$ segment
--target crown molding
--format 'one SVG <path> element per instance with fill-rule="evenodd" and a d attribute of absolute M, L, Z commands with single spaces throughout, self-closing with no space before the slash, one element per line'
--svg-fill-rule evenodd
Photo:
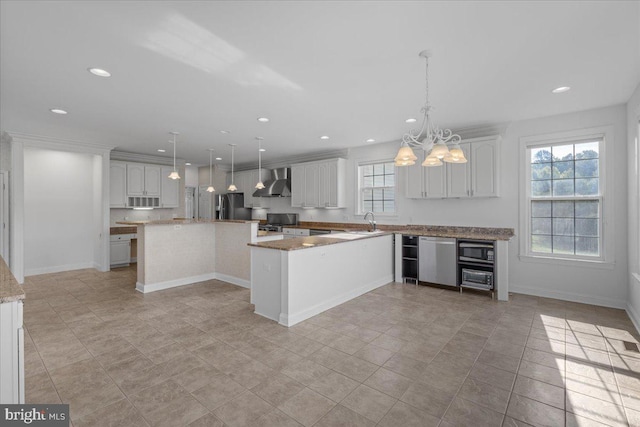
<path fill-rule="evenodd" d="M 67 151 L 96 154 L 103 154 L 112 150 L 115 147 L 107 145 L 90 142 L 78 141 L 39 135 L 28 134 L 8 131 L 7 133 L 11 139 L 11 143 L 22 143 L 24 147 L 42 148 L 47 149 Z"/>
<path fill-rule="evenodd" d="M 506 122 L 504 123 L 488 124 L 477 126 L 464 127 L 459 129 L 455 129 L 454 133 L 458 134 L 464 140 L 473 138 L 486 137 L 494 136 L 499 135 L 503 136 L 505 134 L 506 130 L 510 123 Z"/>
<path fill-rule="evenodd" d="M 173 158 L 135 153 L 116 150 L 111 151 L 111 160 L 116 160 L 121 161 L 141 163 L 146 163 L 173 166 Z M 176 159 L 177 166 L 184 166 L 185 161 L 182 159 Z"/>
<path fill-rule="evenodd" d="M 293 164 L 340 158 L 348 158 L 350 150 L 348 149 L 339 149 L 341 150 L 336 150 L 317 152 L 287 157 L 283 159 L 275 161 L 263 161 L 262 164 L 263 169 L 273 169 L 285 167 L 289 167 Z M 251 162 L 249 163 L 245 162 L 234 166 L 234 171 L 241 171 L 257 169 L 258 167 L 258 162 Z"/>

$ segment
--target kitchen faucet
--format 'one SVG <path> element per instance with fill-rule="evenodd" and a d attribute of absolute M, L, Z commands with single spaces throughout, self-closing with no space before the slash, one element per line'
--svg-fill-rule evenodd
<path fill-rule="evenodd" d="M 365 222 L 370 214 L 371 218 L 369 221 L 370 226 L 371 224 L 372 230 L 370 231 L 375 232 L 376 230 L 376 223 L 374 213 L 371 211 L 367 211 L 364 216 L 364 217 Z"/>

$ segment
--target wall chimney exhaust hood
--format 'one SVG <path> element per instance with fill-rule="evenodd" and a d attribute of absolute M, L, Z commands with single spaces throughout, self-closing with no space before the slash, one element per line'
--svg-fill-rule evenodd
<path fill-rule="evenodd" d="M 253 194 L 253 197 L 291 197 L 291 184 L 290 180 L 291 168 L 280 168 L 271 170 L 271 177 L 264 184 L 265 188 L 256 190 Z"/>

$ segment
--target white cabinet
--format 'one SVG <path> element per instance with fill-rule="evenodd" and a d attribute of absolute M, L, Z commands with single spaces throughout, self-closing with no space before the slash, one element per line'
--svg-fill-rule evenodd
<path fill-rule="evenodd" d="M 292 207 L 315 208 L 342 208 L 346 206 L 346 159 L 331 159 L 328 160 L 292 165 Z"/>
<path fill-rule="evenodd" d="M 120 235 L 114 235 L 110 236 L 110 267 L 119 266 L 125 266 L 130 264 L 131 244 L 131 234 L 122 234 Z"/>
<path fill-rule="evenodd" d="M 327 208 L 342 208 L 346 207 L 346 159 L 333 159 L 319 164 L 319 189 L 320 195 L 319 206 Z"/>
<path fill-rule="evenodd" d="M 160 206 L 163 208 L 175 208 L 179 207 L 179 190 L 180 180 L 169 179 L 168 177 L 173 170 L 173 168 L 169 166 L 165 166 L 161 168 L 161 191 Z"/>
<path fill-rule="evenodd" d="M 110 164 L 110 208 L 130 208 L 139 207 L 162 208 L 178 208 L 180 204 L 180 186 L 183 180 L 174 180 L 167 178 L 174 169 L 170 166 L 164 166 L 148 164 L 118 161 L 112 160 Z"/>
<path fill-rule="evenodd" d="M 0 376 L 2 381 L 0 381 L 0 403 L 5 404 L 25 404 L 25 381 L 24 348 L 23 309 L 23 300 L 0 303 L 0 341 L 2 344 L 0 347 Z"/>
<path fill-rule="evenodd" d="M 406 179 L 406 196 L 409 198 L 443 198 L 447 197 L 447 189 L 445 167 L 441 166 L 437 167 L 424 167 L 420 164 L 424 161 L 425 154 L 423 150 L 415 150 L 417 158 L 415 165 L 407 166 Z"/>
<path fill-rule="evenodd" d="M 298 237 L 302 237 L 309 236 L 310 234 L 310 229 L 296 228 L 290 228 L 284 227 L 283 229 L 283 233 L 284 239 L 288 239 Z"/>
<path fill-rule="evenodd" d="M 291 170 L 291 203 L 292 207 L 302 207 L 304 200 L 303 200 L 305 193 L 304 189 L 305 183 L 305 166 L 301 164 L 302 165 L 292 165 Z"/>
<path fill-rule="evenodd" d="M 459 164 L 450 163 L 446 165 L 447 183 L 447 193 L 448 197 L 456 198 L 469 197 L 470 193 L 471 178 L 470 173 L 470 162 Z M 462 143 L 460 146 L 466 159 L 470 159 L 470 143 Z"/>
<path fill-rule="evenodd" d="M 498 154 L 499 142 L 498 139 L 479 141 L 471 145 L 471 197 L 495 197 L 499 195 L 498 185 L 499 181 Z"/>
<path fill-rule="evenodd" d="M 127 194 L 131 197 L 140 196 L 159 197 L 161 192 L 161 166 L 139 164 L 133 163 L 127 163 Z"/>
<path fill-rule="evenodd" d="M 253 197 L 253 194 L 256 190 L 255 186 L 258 182 L 260 176 L 260 172 L 258 169 L 252 170 L 236 172 L 234 174 L 234 183 L 238 190 L 235 192 L 244 194 L 244 208 L 258 208 L 265 207 L 266 201 L 261 197 Z M 262 169 L 261 180 L 266 181 L 269 175 L 269 171 L 265 169 Z M 230 172 L 227 176 L 227 181 L 231 184 L 231 175 Z"/>
<path fill-rule="evenodd" d="M 424 152 L 420 150 L 415 150 L 417 157 L 416 164 L 407 167 L 405 193 L 407 198 L 442 198 L 495 197 L 499 195 L 498 187 L 499 179 L 499 149 L 500 137 L 493 136 L 480 138 L 466 139 L 460 146 L 469 162 L 463 164 L 445 163 L 441 166 L 431 167 L 424 167 L 420 165 L 424 158 Z"/>
<path fill-rule="evenodd" d="M 127 208 L 127 164 L 124 162 L 112 161 L 110 164 L 110 208 Z"/>

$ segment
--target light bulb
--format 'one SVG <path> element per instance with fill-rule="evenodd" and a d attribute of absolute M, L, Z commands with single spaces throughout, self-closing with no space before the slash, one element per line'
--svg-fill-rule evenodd
<path fill-rule="evenodd" d="M 441 160 L 442 159 L 446 156 L 448 152 L 448 148 L 444 142 L 440 141 L 440 142 L 436 143 L 433 148 L 430 155 L 436 157 Z"/>
<path fill-rule="evenodd" d="M 404 146 L 399 149 L 399 150 L 397 155 L 394 160 L 399 161 L 413 161 L 417 160 L 417 158 L 414 153 L 410 146 Z"/>
<path fill-rule="evenodd" d="M 172 171 L 168 177 L 169 178 L 175 180 L 180 179 L 180 177 L 177 171 Z"/>
<path fill-rule="evenodd" d="M 228 191 L 235 192 L 233 191 L 237 191 L 237 187 L 233 184 L 232 184 L 228 187 Z"/>
<path fill-rule="evenodd" d="M 265 186 L 262 181 L 260 181 L 256 184 L 255 188 L 258 189 L 264 189 L 265 187 Z"/>
<path fill-rule="evenodd" d="M 206 190 L 206 191 L 211 193 L 214 192 L 215 192 L 215 190 L 213 186 L 209 186 Z"/>

